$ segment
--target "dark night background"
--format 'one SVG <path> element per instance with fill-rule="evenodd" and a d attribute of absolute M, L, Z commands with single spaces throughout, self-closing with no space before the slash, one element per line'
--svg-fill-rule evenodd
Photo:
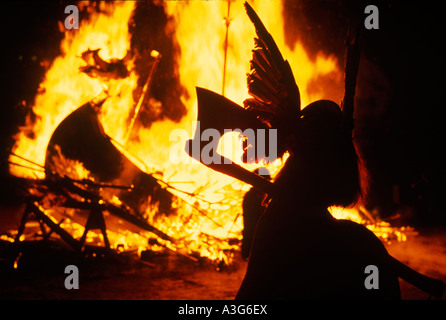
<path fill-rule="evenodd" d="M 297 38 L 304 42 L 314 56 L 321 49 L 336 55 L 342 61 L 344 54 L 344 42 L 348 22 L 356 19 L 365 20 L 364 8 L 371 3 L 379 8 L 379 30 L 364 30 L 361 63 L 357 84 L 355 136 L 370 173 L 370 190 L 367 200 L 370 209 L 378 209 L 381 217 L 390 218 L 398 212 L 403 213 L 399 221 L 420 225 L 446 225 L 446 212 L 444 202 L 446 171 L 444 167 L 444 143 L 446 135 L 444 94 L 446 87 L 446 64 L 444 60 L 444 43 L 446 27 L 446 1 L 378 1 L 370 2 L 347 0 L 310 1 L 306 0 L 295 1 L 287 0 L 285 4 L 285 14 L 287 41 L 293 41 Z M 59 1 L 31 2 L 14 2 L 3 6 L 1 24 L 2 58 L 1 74 L 2 78 L 0 171 L 2 178 L 2 189 L 0 200 L 7 204 L 13 201 L 14 191 L 8 176 L 8 153 L 13 144 L 11 137 L 24 120 L 46 70 L 40 63 L 44 60 L 52 61 L 59 53 L 59 44 L 64 35 L 59 31 L 57 22 L 65 20 L 64 7 L 72 2 Z M 173 65 L 160 65 L 155 91 L 166 107 L 161 116 L 174 119 L 184 112 L 183 106 L 173 100 L 182 93 L 177 84 Z M 137 48 L 142 52 L 150 51 L 152 45 L 172 54 L 176 47 L 163 31 L 166 19 L 161 8 L 154 5 L 149 1 L 141 1 L 135 19 L 149 11 L 157 22 L 150 32 L 160 35 L 152 39 L 153 43 Z M 395 185 L 400 189 L 399 202 L 393 197 Z M 173 85 L 176 89 L 173 93 L 164 89 Z M 139 37 L 144 37 L 145 32 L 138 28 Z M 135 25 L 144 25 L 144 19 L 140 19 Z M 163 61 L 172 61 L 173 56 L 168 56 Z M 22 101 L 27 101 L 26 107 Z"/>

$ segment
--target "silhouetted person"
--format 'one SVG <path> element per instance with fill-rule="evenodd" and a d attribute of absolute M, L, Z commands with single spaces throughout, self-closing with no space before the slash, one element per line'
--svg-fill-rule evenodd
<path fill-rule="evenodd" d="M 242 256 L 245 260 L 249 258 L 250 251 L 255 229 L 258 221 L 265 209 L 265 206 L 263 205 L 263 201 L 265 197 L 265 193 L 253 187 L 245 194 L 243 202 L 243 231 L 242 233 L 243 237 L 241 250 Z M 264 175 L 265 178 L 270 179 L 270 175 Z M 260 171 L 256 169 L 257 175 Z"/>
<path fill-rule="evenodd" d="M 276 188 L 265 212 L 257 224 L 246 274 L 236 298 L 241 299 L 400 299 L 400 292 L 398 278 L 387 266 L 388 255 L 384 246 L 378 238 L 365 227 L 350 221 L 334 219 L 327 210 L 330 205 L 347 206 L 356 201 L 361 189 L 359 179 L 357 156 L 351 139 L 351 130 L 344 128 L 342 113 L 338 105 L 330 101 L 317 101 L 303 109 L 303 115 L 296 126 L 294 135 L 295 139 L 289 158 L 274 183 Z M 369 264 L 378 267 L 379 289 L 366 289 L 365 282 L 367 276 L 365 269 Z"/>

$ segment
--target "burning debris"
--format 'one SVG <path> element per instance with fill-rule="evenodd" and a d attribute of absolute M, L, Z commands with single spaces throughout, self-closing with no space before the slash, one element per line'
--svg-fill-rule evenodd
<path fill-rule="evenodd" d="M 80 67 L 80 71 L 85 73 L 91 77 L 104 77 L 108 79 L 119 78 L 124 78 L 128 76 L 128 71 L 126 66 L 126 62 L 127 56 L 122 59 L 112 59 L 114 60 L 109 62 L 103 60 L 99 55 L 100 49 L 90 50 L 90 49 L 82 53 L 81 57 L 87 64 L 87 66 Z"/>

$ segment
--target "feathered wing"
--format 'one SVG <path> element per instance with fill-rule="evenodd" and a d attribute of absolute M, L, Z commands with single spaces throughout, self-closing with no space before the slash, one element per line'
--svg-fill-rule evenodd
<path fill-rule="evenodd" d="M 253 23 L 256 31 L 255 46 L 252 52 L 252 58 L 250 62 L 250 71 L 247 77 L 248 94 L 252 97 L 244 101 L 244 107 L 258 116 L 259 119 L 270 127 L 275 128 L 283 132 L 287 132 L 291 122 L 293 122 L 299 118 L 301 105 L 299 89 L 295 82 L 293 74 L 289 64 L 283 57 L 274 40 L 261 21 L 257 14 L 249 4 L 245 2 L 245 8 L 248 16 Z"/>

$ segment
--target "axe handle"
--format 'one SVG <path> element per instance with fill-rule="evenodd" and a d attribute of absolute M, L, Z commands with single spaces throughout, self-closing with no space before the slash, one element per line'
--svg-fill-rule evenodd
<path fill-rule="evenodd" d="M 389 261 L 391 269 L 393 269 L 399 277 L 418 288 L 424 291 L 437 298 L 442 298 L 445 288 L 445 284 L 441 280 L 432 278 L 419 273 L 401 262 L 390 255 Z"/>
<path fill-rule="evenodd" d="M 272 195 L 274 188 L 274 184 L 265 178 L 256 174 L 256 173 L 250 171 L 234 163 L 229 164 L 212 164 L 206 165 L 212 169 L 228 175 L 236 178 L 247 183 L 260 190 L 267 194 Z"/>
<path fill-rule="evenodd" d="M 211 169 L 230 176 L 244 182 L 249 184 L 265 193 L 271 195 L 274 191 L 274 184 L 267 179 L 255 173 L 248 170 L 226 158 L 220 155 L 220 159 L 219 163 L 207 163 L 203 162 L 200 155 L 202 148 L 200 147 L 199 153 L 195 155 L 193 151 L 193 146 L 194 140 L 187 140 L 185 148 L 186 152 L 193 158 L 205 165 Z M 195 141 L 195 143 L 201 143 L 196 141 Z"/>

